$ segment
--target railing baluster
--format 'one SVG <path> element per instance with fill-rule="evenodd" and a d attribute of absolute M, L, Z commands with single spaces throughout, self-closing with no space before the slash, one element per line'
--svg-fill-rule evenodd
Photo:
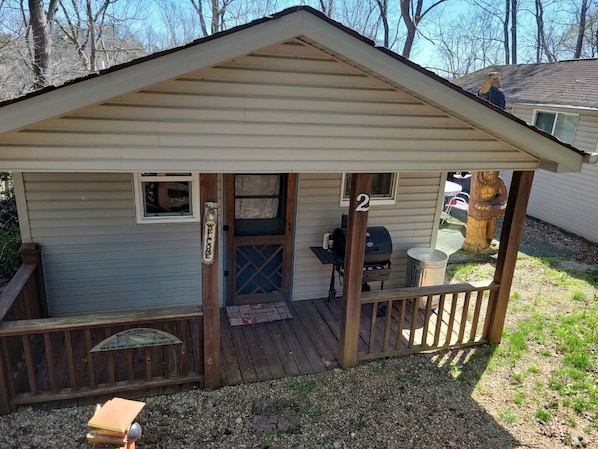
<path fill-rule="evenodd" d="M 146 374 L 145 379 L 148 382 L 150 382 L 152 378 L 152 364 L 151 347 L 146 347 L 144 353 L 145 351 L 145 370 Z"/>
<path fill-rule="evenodd" d="M 55 394 L 58 390 L 58 386 L 56 377 L 56 373 L 54 357 L 52 344 L 51 340 L 51 336 L 49 332 L 44 332 L 43 334 L 45 350 L 45 357 L 48 369 L 51 391 Z"/>
<path fill-rule="evenodd" d="M 392 318 L 393 302 L 390 300 L 386 302 L 385 328 L 384 330 L 383 347 L 383 352 L 386 352 L 388 350 L 390 334 L 391 324 Z"/>
<path fill-rule="evenodd" d="M 470 342 L 475 341 L 475 339 L 479 322 L 482 303 L 483 301 L 483 297 L 484 291 L 478 291 L 476 296 L 476 300 L 474 311 L 474 315 L 472 321 L 472 325 L 470 334 L 469 339 Z"/>
<path fill-rule="evenodd" d="M 69 381 L 71 389 L 77 390 L 78 388 L 76 373 L 74 359 L 74 351 L 72 343 L 71 332 L 69 329 L 64 331 L 65 342 L 65 346 L 67 361 L 69 376 Z"/>
<path fill-rule="evenodd" d="M 128 380 L 133 381 L 135 377 L 134 375 L 133 362 L 133 349 L 125 349 L 125 359 L 127 371 Z"/>
<path fill-rule="evenodd" d="M 452 336 L 456 311 L 458 300 L 459 293 L 453 293 L 451 300 L 451 306 L 449 318 L 449 323 L 446 337 L 445 341 L 445 345 L 450 345 L 452 340 Z"/>
<path fill-rule="evenodd" d="M 470 302 L 471 292 L 466 292 L 465 295 L 464 303 L 461 316 L 461 320 L 458 337 L 457 343 L 463 343 L 464 335 L 467 324 L 467 317 L 469 310 L 469 306 Z"/>
<path fill-rule="evenodd" d="M 438 306 L 437 311 L 437 315 L 436 320 L 437 320 L 435 329 L 433 345 L 434 347 L 438 347 L 443 321 L 442 323 L 443 318 L 445 303 L 445 294 L 441 294 L 440 297 Z"/>
<path fill-rule="evenodd" d="M 108 377 L 110 385 L 115 385 L 116 383 L 115 365 L 114 360 L 114 354 L 112 351 L 108 351 L 106 355 L 107 359 L 108 369 Z M 111 327 L 107 326 L 105 329 L 105 338 L 109 338 L 112 334 Z"/>
<path fill-rule="evenodd" d="M 409 338 L 408 348 L 412 348 L 414 345 L 415 332 L 417 325 L 419 311 L 418 306 L 418 300 L 417 298 L 413 298 L 412 305 L 412 311 L 410 331 Z"/>
<path fill-rule="evenodd" d="M 403 337 L 402 332 L 403 334 L 403 329 L 404 321 L 406 317 L 406 306 L 407 300 L 403 298 L 400 302 L 401 304 L 399 318 L 397 328 L 397 332 L 395 346 L 395 350 L 399 350 L 401 346 Z"/>
<path fill-rule="evenodd" d="M 27 373 L 29 385 L 29 393 L 32 395 L 37 395 L 38 392 L 35 374 L 35 367 L 32 356 L 30 344 L 29 335 L 21 335 L 22 340 L 25 362 Z"/>
<path fill-rule="evenodd" d="M 368 346 L 368 353 L 371 353 L 370 354 L 374 352 L 375 336 L 376 332 L 376 314 L 377 302 L 371 303 L 372 307 L 370 321 L 370 330 Z"/>
<path fill-rule="evenodd" d="M 421 343 L 422 347 L 426 347 L 430 345 L 427 344 L 428 331 L 432 308 L 431 308 L 433 300 L 433 295 L 428 295 L 426 298 L 426 303 L 424 321 L 424 325 L 422 331 L 422 338 Z"/>
<path fill-rule="evenodd" d="M 8 394 L 0 394 L 0 413 L 9 413 L 12 409 L 11 401 L 16 395 L 12 366 L 11 365 L 11 360 L 8 349 L 7 341 L 8 337 L 6 338 L 0 338 L 0 385 L 1 391 L 6 391 Z"/>
<path fill-rule="evenodd" d="M 86 351 L 86 356 L 88 371 L 89 381 L 89 385 L 92 389 L 96 387 L 96 381 L 94 365 L 94 355 L 90 351 L 92 348 L 91 328 L 86 328 L 84 331 L 85 335 Z"/>

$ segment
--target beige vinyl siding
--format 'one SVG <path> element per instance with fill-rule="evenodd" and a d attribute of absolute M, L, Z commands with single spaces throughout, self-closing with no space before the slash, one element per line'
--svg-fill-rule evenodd
<path fill-rule="evenodd" d="M 581 173 L 553 173 L 542 170 L 538 170 L 535 175 L 527 211 L 528 215 L 545 221 L 587 239 L 598 243 L 598 165 L 583 164 Z M 511 180 L 512 172 L 504 172 L 503 176 L 509 184 Z"/>
<path fill-rule="evenodd" d="M 528 215 L 542 220 L 598 243 L 598 165 L 584 164 L 580 173 L 554 173 L 542 170 L 538 170 L 535 175 L 527 211 Z M 587 152 L 595 152 L 598 138 L 598 111 L 557 107 L 540 107 L 540 109 L 557 112 L 576 113 L 581 114 L 575 138 L 574 146 Z M 514 113 L 521 118 L 529 122 L 533 119 L 534 107 L 529 105 L 514 105 Z M 510 182 L 512 173 L 506 171 L 503 175 L 506 181 Z"/>
<path fill-rule="evenodd" d="M 171 306 L 201 304 L 201 276 L 200 225 L 196 223 L 136 225 L 134 212 L 132 174 L 62 173 L 23 173 L 32 240 L 41 245 L 49 308 L 53 316 Z"/>
<path fill-rule="evenodd" d="M 90 171 L 191 170 L 201 172 L 263 172 L 266 166 L 269 172 L 408 171 L 420 171 L 462 169 L 535 169 L 539 164 L 537 159 L 419 99 L 397 86 L 392 86 L 297 40 L 277 45 L 128 94 L 80 110 L 3 136 L 0 152 L 4 158 L 19 159 L 18 168 L 26 170 L 43 162 L 47 170 Z"/>
<path fill-rule="evenodd" d="M 332 266 L 322 265 L 308 247 L 321 245 L 324 232 L 340 227 L 342 213 L 348 213 L 348 207 L 340 207 L 340 194 L 342 174 L 337 173 L 328 174 L 301 174 L 299 178 L 295 241 L 293 300 L 300 300 L 327 297 Z M 441 173 L 408 173 L 400 172 L 399 177 L 399 185 L 396 205 L 371 205 L 368 217 L 368 226 L 384 226 L 389 230 L 393 242 L 392 269 L 390 279 L 385 282 L 385 288 L 405 286 L 406 252 L 409 248 L 419 246 L 428 247 L 432 245 L 437 208 L 439 187 L 442 177 Z M 339 296 L 343 291 L 337 278 L 336 287 Z M 380 283 L 372 283 L 372 289 L 380 288 Z"/>

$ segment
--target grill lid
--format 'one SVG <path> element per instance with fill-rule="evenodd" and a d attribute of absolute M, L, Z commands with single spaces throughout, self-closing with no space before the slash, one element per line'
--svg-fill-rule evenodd
<path fill-rule="evenodd" d="M 376 226 L 372 227 L 368 227 L 366 233 L 365 253 L 364 264 L 378 264 L 388 262 L 392 253 L 392 242 L 390 234 L 386 228 L 382 226 Z M 332 235 L 334 242 L 333 250 L 337 252 L 341 257 L 345 257 L 347 233 L 347 228 L 336 228 Z"/>

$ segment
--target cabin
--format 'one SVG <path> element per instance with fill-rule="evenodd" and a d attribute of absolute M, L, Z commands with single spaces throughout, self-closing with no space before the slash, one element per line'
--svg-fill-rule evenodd
<path fill-rule="evenodd" d="M 527 122 L 590 154 L 598 153 L 598 105 L 596 101 L 598 94 L 598 59 L 579 59 L 537 64 L 495 65 L 454 80 L 454 83 L 473 93 L 477 92 L 485 74 L 492 71 L 499 73 L 509 112 Z M 589 161 L 583 164 L 580 173 L 557 173 L 541 169 L 536 174 L 528 206 L 528 214 L 593 242 L 598 242 L 598 195 L 598 165 Z M 502 175 L 508 184 L 512 176 L 511 171 L 505 170 Z"/>
<path fill-rule="evenodd" d="M 204 388 L 355 366 L 364 360 L 500 341 L 529 193 L 537 169 L 576 173 L 583 167 L 584 153 L 548 135 L 308 7 L 294 7 L 243 26 L 0 104 L 0 167 L 13 173 L 23 245 L 23 265 L 0 296 L 0 413 L 8 413 L 20 405 L 118 394 L 129 397 L 168 392 L 193 385 Z M 408 249 L 435 247 L 443 205 L 446 173 L 456 170 L 506 170 L 513 173 L 494 278 L 479 284 L 407 285 Z M 371 290 L 364 289 L 364 262 L 370 228 L 385 228 L 391 241 L 384 277 L 370 277 Z M 245 326 L 232 326 L 227 308 L 281 305 L 287 319 Z M 343 256 L 322 249 L 324 232 L 340 228 L 344 220 Z"/>

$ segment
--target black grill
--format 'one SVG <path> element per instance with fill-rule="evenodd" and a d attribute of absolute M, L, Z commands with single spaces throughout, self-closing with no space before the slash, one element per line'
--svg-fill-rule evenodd
<path fill-rule="evenodd" d="M 390 234 L 384 226 L 367 227 L 364 260 L 363 283 L 373 282 L 378 281 L 382 282 L 388 279 L 390 275 L 390 268 L 391 264 L 390 260 L 392 252 L 392 242 Z M 345 255 L 347 234 L 347 228 L 336 228 L 332 234 L 333 244 L 333 250 L 343 259 Z"/>

